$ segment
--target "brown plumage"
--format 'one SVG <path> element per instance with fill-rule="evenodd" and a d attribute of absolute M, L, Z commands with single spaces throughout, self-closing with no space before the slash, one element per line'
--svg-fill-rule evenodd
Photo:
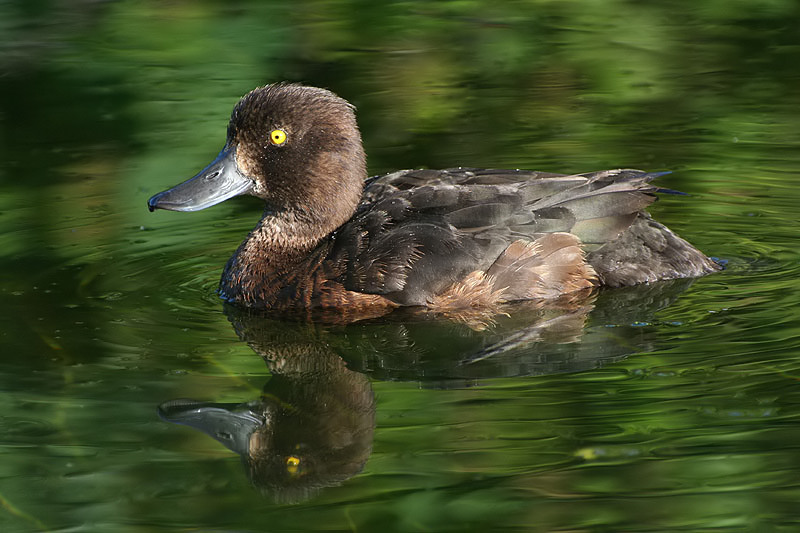
<path fill-rule="evenodd" d="M 643 212 L 660 190 L 649 182 L 660 175 L 625 169 L 570 175 L 515 170 L 457 169 L 401 171 L 365 180 L 365 158 L 352 106 L 326 90 L 281 83 L 253 90 L 236 105 L 229 124 L 227 141 L 219 157 L 193 179 L 151 198 L 148 207 L 189 211 L 204 208 L 239 194 L 252 194 L 266 203 L 264 216 L 226 265 L 220 284 L 221 297 L 239 305 L 283 311 L 315 309 L 347 309 L 354 315 L 377 316 L 399 306 L 425 306 L 435 309 L 490 308 L 506 301 L 555 297 L 600 285 L 614 286 L 705 274 L 720 269 L 714 262 Z"/>

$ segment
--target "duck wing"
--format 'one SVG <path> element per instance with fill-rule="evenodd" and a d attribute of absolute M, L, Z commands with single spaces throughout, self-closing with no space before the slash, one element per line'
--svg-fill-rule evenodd
<path fill-rule="evenodd" d="M 441 170 L 410 170 L 374 177 L 367 181 L 362 202 L 353 218 L 337 230 L 328 258 L 330 264 L 343 265 L 337 280 L 348 290 L 382 295 L 402 305 L 424 305 L 477 271 L 507 285 L 489 287 L 495 291 L 506 290 L 505 299 L 531 297 L 525 286 L 540 282 L 542 274 L 552 275 L 554 271 L 569 270 L 570 275 L 593 276 L 591 269 L 575 269 L 584 264 L 582 253 L 576 253 L 578 241 L 591 251 L 615 239 L 631 225 L 640 211 L 655 200 L 653 193 L 660 190 L 648 183 L 660 174 L 628 169 L 611 170 L 571 175 L 527 171 L 457 168 Z M 562 278 L 548 294 L 566 289 Z M 555 263 L 545 262 L 544 257 L 552 257 Z"/>

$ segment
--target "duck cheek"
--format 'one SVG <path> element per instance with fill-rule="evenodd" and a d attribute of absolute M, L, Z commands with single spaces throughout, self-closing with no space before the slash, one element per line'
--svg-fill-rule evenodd
<path fill-rule="evenodd" d="M 252 194 L 255 196 L 261 198 L 266 198 L 266 188 L 261 182 L 257 181 L 253 185 Z"/>
<path fill-rule="evenodd" d="M 256 182 L 260 181 L 271 173 L 270 169 L 274 167 L 273 154 L 267 153 L 260 149 L 258 145 L 253 146 L 254 143 L 241 142 L 237 142 L 234 157 L 236 165 L 240 172 L 245 175 L 253 177 L 258 177 L 261 179 L 255 179 Z"/>

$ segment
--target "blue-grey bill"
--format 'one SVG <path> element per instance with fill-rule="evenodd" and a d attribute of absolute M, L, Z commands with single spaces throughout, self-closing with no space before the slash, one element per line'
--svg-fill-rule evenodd
<path fill-rule="evenodd" d="M 148 200 L 148 207 L 151 212 L 157 209 L 163 209 L 177 211 L 198 211 L 222 202 L 235 196 L 249 193 L 253 186 L 253 181 L 242 174 L 239 170 L 235 158 L 235 149 L 225 147 L 214 161 L 192 178 L 172 188 L 155 195 Z"/>
<path fill-rule="evenodd" d="M 199 402 L 187 399 L 169 401 L 159 405 L 158 412 L 159 416 L 166 421 L 189 426 L 204 432 L 231 450 L 241 455 L 247 455 L 249 451 L 249 445 L 250 435 L 260 427 L 264 426 L 268 421 L 256 414 L 249 404 L 231 404 Z"/>

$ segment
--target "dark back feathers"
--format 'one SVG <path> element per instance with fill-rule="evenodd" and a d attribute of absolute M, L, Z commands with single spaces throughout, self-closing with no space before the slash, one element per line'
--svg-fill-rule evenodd
<path fill-rule="evenodd" d="M 648 184 L 654 175 L 635 170 L 604 171 L 570 176 L 529 171 L 456 168 L 458 169 L 401 171 L 367 180 L 362 200 L 354 217 L 336 232 L 334 245 L 329 258 L 333 264 L 347 265 L 339 280 L 349 290 L 384 295 L 404 305 L 424 305 L 430 298 L 475 270 L 487 271 L 513 241 L 533 241 L 544 234 L 556 232 L 572 233 L 582 242 L 600 246 L 615 239 L 630 226 L 640 211 L 653 202 L 656 189 Z"/>

